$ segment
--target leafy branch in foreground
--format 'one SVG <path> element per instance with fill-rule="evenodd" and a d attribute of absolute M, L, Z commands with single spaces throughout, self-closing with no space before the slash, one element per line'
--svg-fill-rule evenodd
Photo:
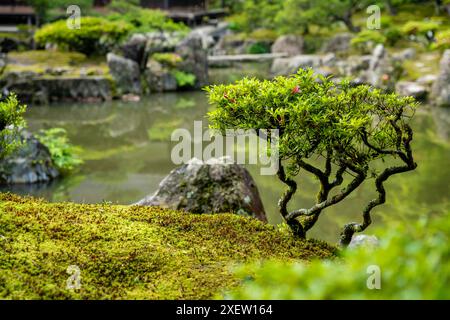
<path fill-rule="evenodd" d="M 418 166 L 414 161 L 411 146 L 413 133 L 408 123 L 417 105 L 413 98 L 387 94 L 365 85 L 354 87 L 346 80 L 336 85 L 329 79 L 316 74 L 310 69 L 301 71 L 290 77 L 278 77 L 272 80 L 243 79 L 234 84 L 212 86 L 207 89 L 210 103 L 216 107 L 209 115 L 211 127 L 225 133 L 225 129 L 279 129 L 279 162 L 278 177 L 288 188 L 279 200 L 279 211 L 296 236 L 305 239 L 307 231 L 313 227 L 324 210 L 343 201 L 368 178 L 373 178 L 377 196 L 362 209 L 362 223 L 353 222 L 344 225 L 340 240 L 342 246 L 348 245 L 354 233 L 364 231 L 371 223 L 371 210 L 385 202 L 386 198 L 385 182 L 393 175 L 413 170 Z M 311 174 L 318 179 L 319 187 L 315 204 L 311 207 L 289 211 L 287 205 L 297 191 L 297 182 L 293 179 L 301 173 Z M 391 157 L 393 161 L 384 161 Z"/>

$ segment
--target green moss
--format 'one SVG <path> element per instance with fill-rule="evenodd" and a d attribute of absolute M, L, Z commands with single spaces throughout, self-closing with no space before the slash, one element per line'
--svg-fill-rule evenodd
<path fill-rule="evenodd" d="M 33 64 L 45 64 L 49 66 L 73 65 L 77 65 L 85 61 L 86 57 L 84 54 L 75 52 L 64 52 L 48 50 L 31 50 L 33 51 L 16 52 L 12 52 L 8 54 L 9 58 L 18 64 L 24 64 L 28 65 Z"/>
<path fill-rule="evenodd" d="M 266 259 L 281 259 L 285 261 L 308 260 L 319 257 L 327 258 L 333 256 L 334 248 L 324 243 L 312 240 L 305 241 L 295 240 L 286 232 L 279 231 L 274 227 L 250 218 L 227 214 L 215 215 L 197 215 L 172 211 L 154 207 L 123 206 L 106 204 L 90 205 L 67 203 L 51 203 L 31 198 L 24 198 L 10 194 L 0 194 L 0 298 L 5 299 L 193 299 L 210 298 L 223 290 L 236 287 L 240 281 L 231 272 L 233 265 Z M 66 289 L 66 282 L 69 276 L 66 272 L 68 265 L 77 265 L 81 272 L 81 289 L 73 290 Z"/>

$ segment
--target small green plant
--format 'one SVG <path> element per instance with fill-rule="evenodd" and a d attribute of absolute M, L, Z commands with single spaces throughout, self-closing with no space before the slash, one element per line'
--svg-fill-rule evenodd
<path fill-rule="evenodd" d="M 368 53 L 378 44 L 383 44 L 386 42 L 386 38 L 384 35 L 377 31 L 373 30 L 364 30 L 360 32 L 351 40 L 351 45 L 355 48 L 364 53 Z"/>
<path fill-rule="evenodd" d="M 66 130 L 62 128 L 53 128 L 46 130 L 42 130 L 36 135 L 39 141 L 46 146 L 49 150 L 53 161 L 57 168 L 63 173 L 68 173 L 74 170 L 84 162 L 79 158 L 80 148 L 74 146 L 70 143 L 68 139 Z"/>
<path fill-rule="evenodd" d="M 196 76 L 193 74 L 178 70 L 174 70 L 172 73 L 176 80 L 178 86 L 181 87 L 193 87 L 195 84 L 196 80 Z"/>
<path fill-rule="evenodd" d="M 23 116 L 26 110 L 26 105 L 20 105 L 15 94 L 11 94 L 3 100 L 0 100 L 0 160 L 2 159 L 13 151 L 18 147 L 20 143 L 15 138 L 19 132 L 20 128 L 24 127 L 27 124 L 23 118 Z"/>
<path fill-rule="evenodd" d="M 81 29 L 69 29 L 66 24 L 66 20 L 61 20 L 48 24 L 44 26 L 36 32 L 34 37 L 36 42 L 41 45 L 48 43 L 52 43 L 63 49 L 80 52 L 87 55 L 100 54 L 104 53 L 123 39 L 133 27 L 128 23 L 120 21 L 111 21 L 98 17 L 81 17 Z"/>
<path fill-rule="evenodd" d="M 371 211 L 376 207 L 386 202 L 386 193 L 384 184 L 391 176 L 416 169 L 411 147 L 413 132 L 408 123 L 417 105 L 413 98 L 388 94 L 365 85 L 353 87 L 347 79 L 336 85 L 328 78 L 314 74 L 313 69 L 301 70 L 297 74 L 290 77 L 278 77 L 272 80 L 244 79 L 230 85 L 218 85 L 207 88 L 210 103 L 216 108 L 209 114 L 210 126 L 223 134 L 229 129 L 278 130 L 278 138 L 273 137 L 278 146 L 276 151 L 279 158 L 277 176 L 288 188 L 279 200 L 279 210 L 281 215 L 297 237 L 305 238 L 307 233 L 317 222 L 321 213 L 328 207 L 338 204 L 359 188 L 366 179 L 372 178 L 378 195 L 362 209 L 362 219 L 361 223 L 351 222 L 343 227 L 341 235 L 341 245 L 346 246 L 350 241 L 354 233 L 364 231 L 371 223 Z M 319 186 L 315 204 L 309 208 L 304 208 L 288 211 L 287 205 L 297 191 L 296 177 L 301 174 L 309 174 L 317 178 Z M 381 159 L 398 159 L 400 163 L 393 165 Z M 271 144 L 271 136 L 262 136 Z M 345 180 L 346 185 L 341 188 Z"/>

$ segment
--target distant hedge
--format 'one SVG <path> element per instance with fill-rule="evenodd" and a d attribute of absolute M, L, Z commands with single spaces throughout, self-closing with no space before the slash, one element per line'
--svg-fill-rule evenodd
<path fill-rule="evenodd" d="M 66 24 L 66 20 L 61 20 L 45 25 L 35 33 L 35 40 L 37 44 L 44 45 L 50 43 L 58 45 L 58 47 L 71 51 L 75 51 L 90 55 L 97 53 L 104 53 L 114 44 L 121 41 L 133 28 L 132 24 L 118 21 L 111 21 L 97 17 L 81 17 L 81 29 L 69 29 Z"/>

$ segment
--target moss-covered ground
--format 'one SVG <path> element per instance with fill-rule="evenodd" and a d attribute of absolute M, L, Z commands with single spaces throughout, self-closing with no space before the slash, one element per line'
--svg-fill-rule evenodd
<path fill-rule="evenodd" d="M 302 241 L 293 239 L 288 233 L 253 219 L 230 214 L 208 215 L 197 215 L 150 207 L 124 206 L 106 204 L 92 205 L 68 203 L 48 203 L 43 200 L 21 197 L 10 194 L 0 194 L 0 299 L 193 299 L 212 298 L 224 290 L 238 286 L 240 282 L 231 271 L 236 264 L 267 259 L 280 259 L 284 261 L 305 260 L 334 257 L 335 248 L 322 242 L 312 240 Z M 80 268 L 81 289 L 67 289 L 67 267 L 74 264 Z"/>

